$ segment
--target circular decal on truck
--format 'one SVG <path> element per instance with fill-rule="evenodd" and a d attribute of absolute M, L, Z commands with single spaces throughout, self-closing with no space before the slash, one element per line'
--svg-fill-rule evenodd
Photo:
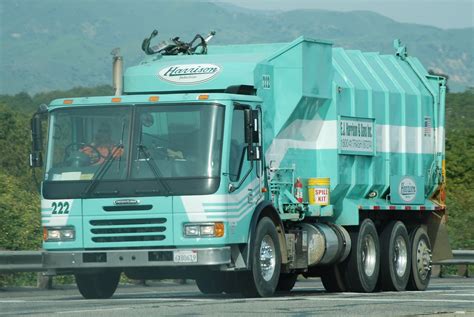
<path fill-rule="evenodd" d="M 416 189 L 416 184 L 412 178 L 408 177 L 405 177 L 401 179 L 398 190 L 399 195 L 402 200 L 406 202 L 410 202 L 414 200 L 416 196 L 417 188 Z"/>
<path fill-rule="evenodd" d="M 212 64 L 183 64 L 179 65 L 174 65 L 168 66 L 160 70 L 158 74 L 160 78 L 166 81 L 171 82 L 177 84 L 196 84 L 205 82 L 210 80 L 219 74 L 221 70 L 219 66 Z"/>

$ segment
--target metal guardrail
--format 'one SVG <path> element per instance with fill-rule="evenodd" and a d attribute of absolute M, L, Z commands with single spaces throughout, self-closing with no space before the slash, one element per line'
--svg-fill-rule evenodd
<path fill-rule="evenodd" d="M 42 251 L 0 251 L 0 273 L 29 272 L 38 272 L 47 271 L 42 266 Z M 453 250 L 453 258 L 451 259 L 434 262 L 433 265 L 470 265 L 474 264 L 474 250 Z"/>
<path fill-rule="evenodd" d="M 474 250 L 454 250 L 452 251 L 453 255 L 453 258 L 451 259 L 435 262 L 432 264 L 439 265 L 463 265 L 474 264 Z"/>
<path fill-rule="evenodd" d="M 0 251 L 0 273 L 30 272 L 37 272 L 46 271 L 42 265 L 42 251 Z"/>
<path fill-rule="evenodd" d="M 453 250 L 453 258 L 445 260 L 439 261 L 433 263 L 434 266 L 432 274 L 441 277 L 445 276 L 445 269 L 442 268 L 447 265 L 454 265 L 458 266 L 458 276 L 470 277 L 469 266 L 474 264 L 474 250 Z"/>

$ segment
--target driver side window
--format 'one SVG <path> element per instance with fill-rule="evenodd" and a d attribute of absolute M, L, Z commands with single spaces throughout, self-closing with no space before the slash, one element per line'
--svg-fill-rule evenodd
<path fill-rule="evenodd" d="M 234 109 L 233 114 L 232 125 L 231 140 L 229 158 L 229 174 L 230 180 L 234 182 L 239 180 L 245 155 L 246 145 L 245 141 L 244 126 L 244 109 Z"/>

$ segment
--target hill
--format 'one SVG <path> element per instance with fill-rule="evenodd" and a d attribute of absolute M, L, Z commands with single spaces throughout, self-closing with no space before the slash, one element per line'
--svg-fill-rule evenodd
<path fill-rule="evenodd" d="M 206 33 L 211 30 L 217 30 L 217 35 L 213 40 L 214 44 L 272 42 L 290 41 L 301 35 L 334 41 L 335 46 L 393 54 L 392 40 L 399 37 L 408 47 L 409 53 L 420 58 L 425 67 L 450 76 L 450 88 L 455 91 L 474 85 L 473 40 L 474 28 L 446 30 L 421 25 L 400 23 L 378 14 L 366 11 L 336 12 L 317 10 L 298 10 L 287 12 L 271 11 L 257 11 L 213 3 L 189 1 L 162 1 L 142 0 L 134 2 L 123 0 L 84 1 L 34 0 L 3 0 L 1 4 L 0 45 L 0 93 L 9 94 L 25 91 L 31 94 L 56 89 L 66 89 L 77 86 L 93 86 L 111 83 L 111 49 L 121 46 L 126 66 L 136 64 L 143 56 L 140 46 L 143 39 L 156 27 L 159 31 L 161 40 L 180 35 L 183 39 L 191 39 L 195 33 Z"/>

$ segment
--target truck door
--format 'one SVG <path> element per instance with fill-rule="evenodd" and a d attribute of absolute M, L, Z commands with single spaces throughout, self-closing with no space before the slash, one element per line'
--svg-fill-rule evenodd
<path fill-rule="evenodd" d="M 248 154 L 249 148 L 246 139 L 246 121 L 245 116 L 250 107 L 245 105 L 237 104 L 233 108 L 231 133 L 229 150 L 228 173 L 229 190 L 228 201 L 228 219 L 231 232 L 245 232 L 248 228 L 251 216 L 256 205 L 261 199 L 260 180 L 257 176 L 259 172 L 259 164 L 248 159 Z M 246 242 L 246 234 L 237 235 L 235 236 L 243 241 L 232 241 L 237 243 L 242 242 Z"/>

